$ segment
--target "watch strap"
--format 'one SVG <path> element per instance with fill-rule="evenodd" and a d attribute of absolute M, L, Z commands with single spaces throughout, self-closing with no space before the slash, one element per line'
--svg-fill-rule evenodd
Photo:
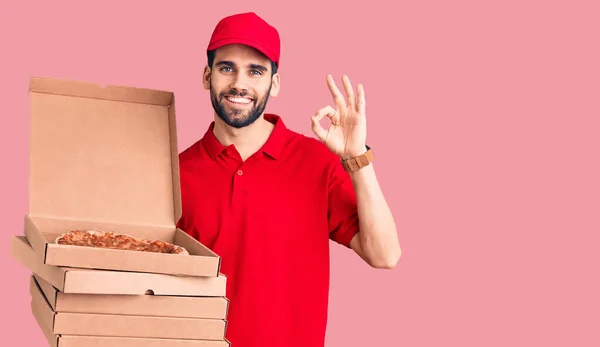
<path fill-rule="evenodd" d="M 358 170 L 370 164 L 374 160 L 374 156 L 373 152 L 367 144 L 367 151 L 361 155 L 343 160 L 342 159 L 342 164 L 345 171 L 349 172 L 353 172 Z"/>

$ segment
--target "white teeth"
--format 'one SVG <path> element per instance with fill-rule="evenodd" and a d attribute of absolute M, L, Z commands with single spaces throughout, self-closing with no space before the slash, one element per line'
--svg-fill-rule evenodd
<path fill-rule="evenodd" d="M 236 103 L 241 103 L 246 104 L 251 102 L 252 100 L 247 98 L 241 97 L 227 97 L 228 100 L 233 102 Z"/>

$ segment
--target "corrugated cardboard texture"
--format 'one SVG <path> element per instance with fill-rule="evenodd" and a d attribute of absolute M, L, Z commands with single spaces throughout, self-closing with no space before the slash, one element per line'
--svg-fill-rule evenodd
<path fill-rule="evenodd" d="M 226 340 L 220 341 L 198 340 L 163 339 L 137 338 L 100 337 L 92 337 L 64 335 L 60 337 L 58 347 L 229 347 L 230 345 Z"/>
<path fill-rule="evenodd" d="M 53 314 L 52 310 L 46 305 L 41 305 L 32 299 L 31 308 L 34 317 L 38 325 L 49 343 L 51 347 L 230 347 L 229 343 L 225 338 L 223 341 L 197 340 L 165 339 L 139 338 L 110 337 L 82 336 L 64 335 L 60 336 L 52 333 L 52 320 L 46 317 L 52 318 Z"/>
<path fill-rule="evenodd" d="M 58 340 L 59 340 L 58 336 L 52 333 L 53 320 L 53 316 L 52 312 L 48 310 L 47 306 L 42 305 L 38 302 L 36 302 L 32 297 L 31 304 L 31 311 L 36 321 L 45 337 L 49 343 L 51 347 L 56 347 L 59 345 Z M 50 317 L 50 319 L 47 318 Z"/>
<path fill-rule="evenodd" d="M 33 249 L 24 236 L 11 236 L 10 251 L 11 256 L 37 275 L 64 293 L 83 294 L 107 294 L 140 295 L 150 291 L 157 295 L 213 296 L 222 297 L 226 296 L 226 276 L 221 274 L 217 277 L 197 277 L 128 272 L 76 269 L 44 265 L 36 255 Z"/>
<path fill-rule="evenodd" d="M 229 301 L 224 297 L 197 297 L 175 296 L 139 295 L 124 295 L 68 294 L 60 292 L 50 284 L 37 275 L 33 275 L 31 281 L 40 287 L 52 308 L 55 312 L 78 313 L 113 314 L 128 315 L 173 317 L 192 318 L 226 319 Z"/>
<path fill-rule="evenodd" d="M 175 226 L 180 212 L 179 175 L 173 170 L 178 164 L 173 94 L 168 92 L 117 86 L 100 87 L 96 84 L 52 79 L 32 78 L 30 82 L 30 158 L 29 215 L 146 225 Z"/>
<path fill-rule="evenodd" d="M 45 322 L 51 321 L 47 316 L 50 311 L 53 315 L 53 325 L 51 330 L 53 334 L 95 336 L 124 337 L 170 338 L 179 339 L 216 340 L 225 340 L 226 320 L 189 318 L 156 317 L 77 313 L 62 313 L 53 311 L 42 291 L 35 281 L 31 281 L 30 289 L 33 310 L 39 308 Z"/>

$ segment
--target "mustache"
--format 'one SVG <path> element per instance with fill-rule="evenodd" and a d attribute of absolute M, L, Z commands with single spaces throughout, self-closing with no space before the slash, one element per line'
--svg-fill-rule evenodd
<path fill-rule="evenodd" d="M 229 90 L 231 91 L 221 93 L 221 97 L 229 96 L 246 97 L 254 99 L 256 99 L 251 95 L 245 90 L 239 91 L 235 89 Z"/>

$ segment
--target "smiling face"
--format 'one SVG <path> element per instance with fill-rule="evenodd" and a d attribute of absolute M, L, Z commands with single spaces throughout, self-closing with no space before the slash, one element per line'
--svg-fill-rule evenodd
<path fill-rule="evenodd" d="M 279 75 L 272 73 L 270 60 L 256 49 L 243 45 L 226 45 L 217 50 L 211 67 L 206 67 L 204 74 L 204 88 L 210 90 L 211 102 L 217 116 L 224 122 L 230 126 L 240 128 L 250 125 L 263 114 L 269 97 L 277 95 L 279 90 Z"/>

